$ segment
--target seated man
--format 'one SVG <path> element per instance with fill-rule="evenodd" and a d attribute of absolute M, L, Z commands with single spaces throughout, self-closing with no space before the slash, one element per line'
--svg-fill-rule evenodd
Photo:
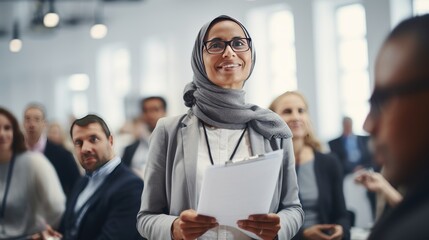
<path fill-rule="evenodd" d="M 132 169 L 141 177 L 143 177 L 146 164 L 147 160 L 147 156 L 149 148 L 149 139 L 150 135 L 155 128 L 157 121 L 161 118 L 166 116 L 167 105 L 166 101 L 163 97 L 157 96 L 154 96 L 145 98 L 140 101 L 140 113 L 138 125 L 142 128 L 140 135 L 136 141 L 125 148 L 123 153 L 122 160 L 124 164 Z"/>
<path fill-rule="evenodd" d="M 80 119 L 75 120 L 71 126 L 70 132 L 76 154 L 80 163 L 86 172 L 86 176 L 81 178 L 74 188 L 66 207 L 60 230 L 66 240 L 121 239 L 141 239 L 136 227 L 136 215 L 139 210 L 141 194 L 143 189 L 143 181 L 122 164 L 120 157 L 115 156 L 113 149 L 113 138 L 104 120 L 95 115 L 88 115 Z"/>
<path fill-rule="evenodd" d="M 343 167 L 343 172 L 345 176 L 358 170 L 362 168 L 373 167 L 372 161 L 372 157 L 368 147 L 368 143 L 369 137 L 354 134 L 353 129 L 353 120 L 349 117 L 344 117 L 342 122 L 343 132 L 341 136 L 328 142 L 330 148 L 333 153 L 337 155 Z"/>
<path fill-rule="evenodd" d="M 62 146 L 56 144 L 47 138 L 46 129 L 46 111 L 43 105 L 36 103 L 30 103 L 26 108 L 24 112 L 24 121 L 23 123 L 26 135 L 26 143 L 29 150 L 39 152 L 45 155 L 55 169 L 66 197 L 68 199 L 75 184 L 81 175 L 76 162 L 72 154 Z"/>

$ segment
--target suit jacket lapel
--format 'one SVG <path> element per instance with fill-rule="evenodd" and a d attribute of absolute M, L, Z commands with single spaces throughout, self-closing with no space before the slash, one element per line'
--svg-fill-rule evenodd
<path fill-rule="evenodd" d="M 96 190 L 92 195 L 82 207 L 83 208 L 79 209 L 76 215 L 76 219 L 77 221 L 82 210 L 83 211 L 81 216 L 80 222 L 77 223 L 77 228 L 80 228 L 81 223 L 82 225 L 82 220 L 90 209 L 97 203 L 99 199 L 108 189 L 112 182 L 113 181 L 115 180 L 118 173 L 121 169 L 119 169 L 123 166 L 120 164 L 108 175 L 104 181 Z M 83 187 L 82 189 L 79 193 L 83 191 Z M 74 209 L 74 204 L 73 206 L 73 211 Z"/>
<path fill-rule="evenodd" d="M 183 147 L 183 159 L 185 167 L 185 177 L 187 182 L 188 190 L 189 203 L 191 208 L 196 209 L 196 201 L 195 196 L 197 196 L 196 191 L 196 177 L 198 154 L 199 130 L 198 118 L 194 116 L 186 118 L 182 121 L 182 126 L 181 131 Z"/>
<path fill-rule="evenodd" d="M 73 206 L 73 211 L 71 212 L 74 212 L 74 206 L 76 205 L 77 199 L 80 194 L 86 186 L 87 185 L 89 181 L 88 177 L 84 176 L 83 176 L 79 182 L 75 192 L 70 198 L 70 205 Z"/>
<path fill-rule="evenodd" d="M 65 221 L 65 227 L 66 229 L 70 229 L 73 225 L 74 224 L 76 215 L 74 210 L 77 200 L 78 197 L 83 190 L 85 188 L 89 181 L 87 177 L 81 177 L 81 179 L 80 180 L 75 188 L 76 189 L 67 201 L 67 206 L 68 204 L 67 211 L 63 217 L 63 221 Z"/>

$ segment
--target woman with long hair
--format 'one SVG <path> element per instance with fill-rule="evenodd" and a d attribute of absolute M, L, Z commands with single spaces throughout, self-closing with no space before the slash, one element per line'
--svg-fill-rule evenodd
<path fill-rule="evenodd" d="M 40 239 L 44 237 L 37 233 L 47 230 L 46 233 L 51 233 L 51 226 L 55 228 L 58 225 L 65 207 L 65 196 L 63 192 L 57 175 L 53 167 L 47 159 L 41 154 L 27 151 L 24 138 L 17 121 L 13 114 L 4 108 L 0 107 L 0 207 L 0 239 Z"/>
<path fill-rule="evenodd" d="M 292 91 L 283 93 L 272 102 L 269 108 L 273 111 L 280 115 L 290 128 L 293 134 L 293 150 L 295 155 L 300 198 L 305 214 L 305 221 L 298 234 L 292 239 L 296 240 L 303 239 L 307 240 L 328 239 L 338 240 L 343 239 L 350 239 L 349 228 L 350 230 L 350 223 L 345 204 L 342 180 L 343 182 L 342 172 L 339 160 L 335 157 L 321 152 L 322 148 L 313 131 L 308 110 L 308 105 L 304 95 L 296 91 Z"/>

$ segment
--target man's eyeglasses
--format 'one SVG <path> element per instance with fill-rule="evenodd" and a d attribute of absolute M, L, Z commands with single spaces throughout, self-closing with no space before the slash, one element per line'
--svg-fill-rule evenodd
<path fill-rule="evenodd" d="M 425 79 L 417 79 L 409 83 L 407 83 L 389 87 L 381 89 L 375 89 L 372 95 L 369 100 L 370 104 L 370 114 L 374 117 L 378 117 L 381 113 L 383 107 L 390 99 L 394 97 L 414 94 L 425 91 L 429 90 L 429 80 Z"/>
<path fill-rule="evenodd" d="M 244 52 L 249 50 L 251 43 L 251 38 L 236 38 L 229 41 L 215 40 L 206 41 L 205 40 L 204 45 L 206 49 L 209 54 L 222 54 L 225 50 L 228 45 L 231 47 L 234 52 Z"/>

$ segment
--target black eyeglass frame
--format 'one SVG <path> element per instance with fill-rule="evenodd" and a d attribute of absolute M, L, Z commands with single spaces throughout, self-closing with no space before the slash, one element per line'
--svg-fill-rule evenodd
<path fill-rule="evenodd" d="M 233 51 L 236 52 L 245 52 L 249 50 L 251 47 L 252 41 L 253 40 L 249 37 L 245 38 L 234 38 L 228 41 L 220 40 L 216 39 L 214 40 L 204 41 L 203 44 L 209 54 L 223 54 L 228 46 L 230 46 Z M 225 45 L 223 51 L 216 53 L 210 52 L 209 48 L 207 45 L 208 43 L 212 43 L 210 42 L 221 42 L 225 43 Z M 247 49 L 243 50 L 237 50 L 230 44 L 233 42 L 239 40 L 246 40 L 247 44 Z"/>
<path fill-rule="evenodd" d="M 370 114 L 373 116 L 379 116 L 382 110 L 383 105 L 391 99 L 391 98 L 401 96 L 414 94 L 422 92 L 429 90 L 429 79 L 417 79 L 410 82 L 405 83 L 392 86 L 384 88 L 374 89 L 374 90 L 369 100 L 370 106 Z"/>

